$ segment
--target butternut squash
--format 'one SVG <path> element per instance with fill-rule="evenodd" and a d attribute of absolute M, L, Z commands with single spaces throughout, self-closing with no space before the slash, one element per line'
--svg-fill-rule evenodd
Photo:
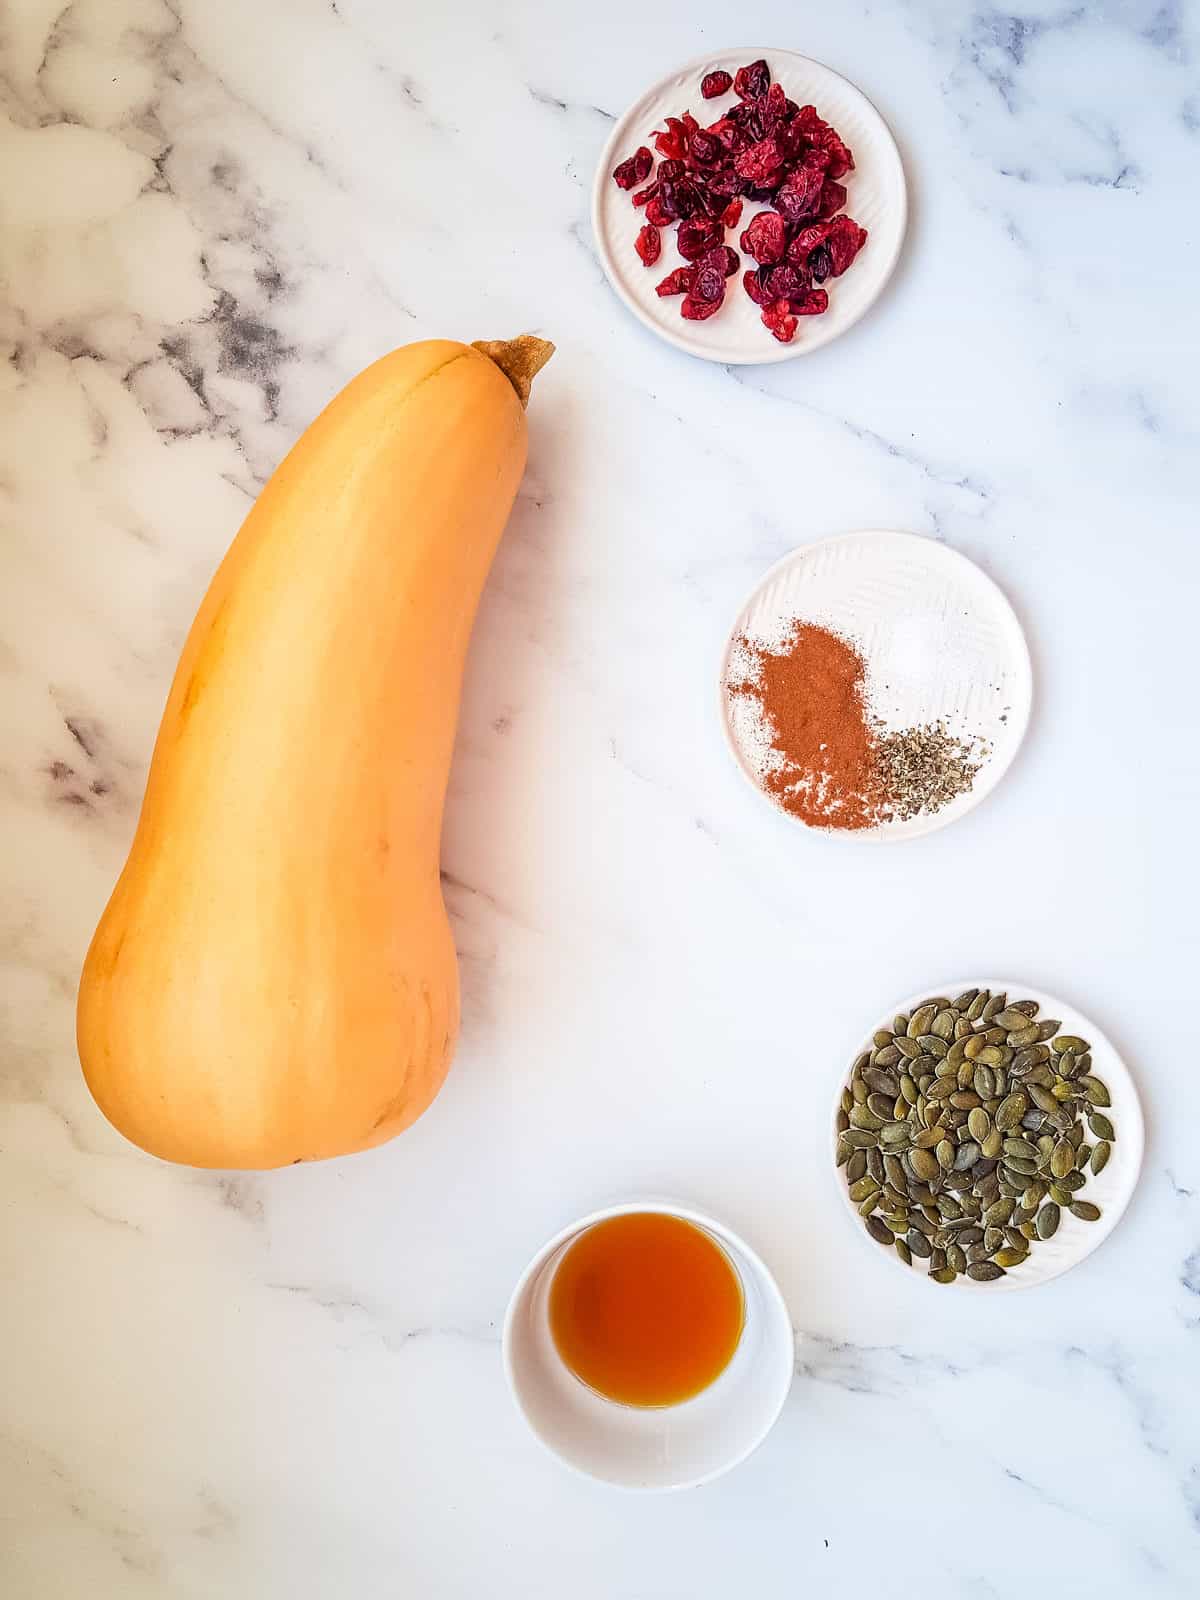
<path fill-rule="evenodd" d="M 418 343 L 392 352 L 351 382 L 302 436 L 268 482 L 218 569 L 187 638 L 162 719 L 133 846 L 86 957 L 79 994 L 76 1036 L 84 1075 L 99 1108 L 128 1139 L 162 1158 L 201 1167 L 263 1169 L 367 1149 L 411 1125 L 437 1095 L 452 1056 L 458 1027 L 458 966 L 439 881 L 440 832 L 467 646 L 480 594 L 525 467 L 528 383 L 554 347 L 529 337 L 506 344 Z"/>

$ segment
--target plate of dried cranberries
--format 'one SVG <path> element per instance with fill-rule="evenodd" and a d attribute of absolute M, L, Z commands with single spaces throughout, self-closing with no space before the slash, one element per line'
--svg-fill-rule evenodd
<path fill-rule="evenodd" d="M 829 68 L 793 51 L 733 49 L 692 61 L 651 88 L 618 121 L 600 159 L 593 194 L 593 227 L 602 265 L 613 287 L 637 317 L 670 343 L 699 357 L 733 365 L 779 361 L 814 351 L 857 323 L 886 285 L 901 250 L 907 217 L 906 183 L 899 153 L 887 125 L 862 92 Z"/>

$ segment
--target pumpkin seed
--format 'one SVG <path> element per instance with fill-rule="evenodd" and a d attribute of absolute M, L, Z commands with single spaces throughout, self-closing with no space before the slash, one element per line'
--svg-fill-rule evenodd
<path fill-rule="evenodd" d="M 1004 1269 L 992 1261 L 975 1261 L 968 1265 L 966 1275 L 974 1281 L 981 1282 L 987 1282 L 994 1281 L 1006 1275 Z"/>
<path fill-rule="evenodd" d="M 836 1164 L 839 1168 L 846 1166 L 853 1154 L 853 1147 L 847 1143 L 845 1136 L 838 1139 L 836 1150 Z"/>
<path fill-rule="evenodd" d="M 1089 1074 L 1081 1077 L 1077 1080 L 1079 1085 L 1084 1091 L 1087 1100 L 1092 1106 L 1103 1107 L 1111 1107 L 1111 1099 L 1107 1086 L 1099 1079 Z"/>
<path fill-rule="evenodd" d="M 1101 1209 L 1093 1203 L 1088 1201 L 1073 1201 L 1070 1206 L 1070 1210 L 1073 1215 L 1081 1220 L 1088 1221 L 1098 1221 L 1101 1216 Z"/>
<path fill-rule="evenodd" d="M 904 1239 L 898 1237 L 893 1240 L 895 1251 L 905 1265 L 911 1266 L 912 1260 L 912 1253 L 907 1243 Z"/>
<path fill-rule="evenodd" d="M 848 1190 L 851 1200 L 857 1203 L 866 1198 L 868 1194 L 877 1193 L 880 1187 L 870 1175 L 865 1175 L 849 1186 Z"/>
<path fill-rule="evenodd" d="M 986 990 L 978 992 L 968 1008 L 966 1014 L 967 1019 L 972 1023 L 979 1021 L 983 1014 L 984 1009 L 991 999 L 990 992 Z"/>
<path fill-rule="evenodd" d="M 1083 1054 L 1090 1048 L 1087 1042 L 1077 1036 L 1065 1034 L 1060 1034 L 1052 1042 L 1051 1049 L 1056 1053 L 1061 1053 L 1065 1051 L 1070 1051 L 1077 1054 Z"/>
<path fill-rule="evenodd" d="M 944 1139 L 944 1132 L 940 1126 L 936 1125 L 929 1128 L 923 1129 L 913 1136 L 913 1145 L 919 1148 L 926 1149 L 934 1148 Z"/>
<path fill-rule="evenodd" d="M 1053 1201 L 1048 1201 L 1042 1207 L 1037 1216 L 1036 1223 L 1038 1238 L 1044 1241 L 1050 1239 L 1056 1232 L 1058 1228 L 1061 1214 L 1059 1205 Z"/>
<path fill-rule="evenodd" d="M 912 1171 L 918 1178 L 927 1182 L 935 1177 L 940 1169 L 937 1159 L 926 1149 L 914 1148 L 909 1152 L 908 1161 Z"/>
<path fill-rule="evenodd" d="M 1056 1019 L 1043 1019 L 1039 1024 L 1039 1042 L 1047 1042 L 1055 1037 L 1062 1023 Z"/>
<path fill-rule="evenodd" d="M 954 1282 L 957 1275 L 954 1269 L 948 1265 L 935 1271 L 930 1271 L 928 1275 L 931 1280 L 939 1284 L 946 1284 Z"/>
<path fill-rule="evenodd" d="M 980 1158 L 980 1147 L 970 1140 L 965 1140 L 959 1146 L 955 1156 L 953 1170 L 960 1173 L 969 1171 Z"/>
<path fill-rule="evenodd" d="M 1002 1197 L 986 1207 L 983 1215 L 983 1219 L 986 1226 L 992 1226 L 1001 1225 L 1008 1222 L 1014 1209 L 1014 1200 L 1010 1197 Z"/>
<path fill-rule="evenodd" d="M 877 1184 L 882 1185 L 885 1180 L 885 1175 L 881 1151 L 877 1147 L 865 1152 L 867 1171 Z"/>
<path fill-rule="evenodd" d="M 953 1170 L 956 1153 L 954 1144 L 948 1139 L 943 1139 L 936 1145 L 935 1154 L 938 1164 L 944 1172 Z"/>
<path fill-rule="evenodd" d="M 987 1138 L 991 1130 L 991 1119 L 985 1109 L 981 1106 L 970 1109 L 968 1114 L 967 1125 L 972 1139 L 980 1143 Z"/>
<path fill-rule="evenodd" d="M 1004 1232 L 998 1225 L 985 1228 L 983 1242 L 983 1247 L 988 1256 L 993 1255 L 1004 1244 Z"/>
<path fill-rule="evenodd" d="M 874 1058 L 874 1065 L 881 1067 L 889 1067 L 895 1065 L 901 1058 L 901 1052 L 893 1042 L 876 1050 Z"/>
<path fill-rule="evenodd" d="M 906 1029 L 907 1035 L 910 1039 L 915 1039 L 928 1032 L 939 1008 L 935 1003 L 926 1003 L 913 1012 Z"/>
<path fill-rule="evenodd" d="M 893 1101 L 887 1096 L 877 1093 L 872 1093 L 868 1098 L 867 1109 L 880 1120 L 880 1125 L 893 1119 Z"/>
<path fill-rule="evenodd" d="M 867 1194 L 857 1208 L 860 1216 L 866 1217 L 876 1210 L 880 1205 L 882 1197 L 880 1190 L 873 1190 Z"/>
<path fill-rule="evenodd" d="M 980 1064 L 983 1056 L 976 1058 L 977 1063 L 973 1076 L 973 1087 L 982 1102 L 992 1098 L 995 1087 L 994 1075 L 988 1066 Z"/>
<path fill-rule="evenodd" d="M 1088 1117 L 1088 1125 L 1093 1135 L 1096 1139 L 1110 1143 L 1115 1142 L 1115 1131 L 1109 1118 L 1099 1111 L 1093 1111 Z"/>
<path fill-rule="evenodd" d="M 1074 1148 L 1066 1138 L 1059 1140 L 1055 1146 L 1050 1159 L 1050 1169 L 1053 1176 L 1057 1179 L 1062 1180 L 1074 1169 Z"/>
<path fill-rule="evenodd" d="M 879 1143 L 879 1135 L 852 1128 L 841 1137 L 849 1148 L 863 1149 L 873 1147 Z"/>
<path fill-rule="evenodd" d="M 1002 1132 L 1007 1132 L 1016 1127 L 1025 1113 L 1028 1105 L 1027 1097 L 1021 1090 L 1012 1092 L 1002 1101 L 995 1114 L 995 1126 Z"/>
<path fill-rule="evenodd" d="M 1061 1103 L 1071 1100 L 1075 1094 L 1074 1088 L 1070 1082 L 1060 1080 L 1052 1085 L 1050 1091 L 1055 1100 Z"/>
<path fill-rule="evenodd" d="M 1028 1254 L 1027 1250 L 1018 1250 L 1008 1246 L 997 1251 L 994 1260 L 996 1265 L 1001 1268 L 1006 1269 L 1017 1266 L 1023 1262 Z"/>
<path fill-rule="evenodd" d="M 1058 1057 L 1055 1067 L 1063 1079 L 1071 1079 L 1077 1070 L 1078 1060 L 1074 1052 L 1067 1050 Z"/>
<path fill-rule="evenodd" d="M 947 1044 L 953 1039 L 954 1027 L 959 1015 L 959 1007 L 941 1009 L 935 1017 L 929 1032 Z"/>
<path fill-rule="evenodd" d="M 867 1172 L 867 1159 L 865 1150 L 852 1151 L 847 1146 L 847 1159 L 838 1165 L 846 1165 L 846 1176 L 848 1184 L 852 1186 L 860 1181 Z"/>
<path fill-rule="evenodd" d="M 906 1147 L 911 1141 L 911 1130 L 907 1123 L 897 1123 L 893 1122 L 882 1128 L 876 1140 L 889 1149 L 893 1150 Z"/>
<path fill-rule="evenodd" d="M 1102 1139 L 1093 1149 L 1091 1157 L 1091 1168 L 1093 1175 L 1097 1176 L 1103 1171 L 1111 1156 L 1111 1142 Z"/>
<path fill-rule="evenodd" d="M 984 1140 L 981 1146 L 981 1152 L 984 1158 L 994 1160 L 1001 1154 L 1003 1142 L 1003 1136 L 998 1129 L 993 1128 Z"/>
<path fill-rule="evenodd" d="M 1020 1029 L 1026 1026 L 1029 1020 L 1025 1013 L 1014 1005 L 1005 1008 L 994 1015 L 994 1024 L 1007 1030 Z"/>
<path fill-rule="evenodd" d="M 1019 1050 L 1038 1042 L 1040 1030 L 1037 1024 L 1030 1024 L 1015 1029 L 1009 1032 L 1006 1041 L 1009 1046 L 1015 1050 Z"/>
<path fill-rule="evenodd" d="M 866 1228 L 873 1239 L 882 1244 L 889 1245 L 893 1243 L 893 1234 L 884 1221 L 876 1215 L 870 1215 L 866 1220 Z"/>
<path fill-rule="evenodd" d="M 910 1230 L 906 1237 L 908 1248 L 914 1256 L 924 1259 L 928 1259 L 932 1253 L 932 1246 L 928 1238 L 920 1231 L 914 1228 Z"/>

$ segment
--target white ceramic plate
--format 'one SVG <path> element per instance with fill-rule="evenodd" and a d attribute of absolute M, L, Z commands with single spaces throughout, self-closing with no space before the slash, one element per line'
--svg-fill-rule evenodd
<path fill-rule="evenodd" d="M 661 337 L 690 354 L 727 364 L 753 364 L 783 361 L 815 351 L 854 325 L 881 293 L 896 266 L 907 223 L 907 194 L 903 168 L 894 139 L 879 113 L 860 91 L 833 70 L 794 51 L 753 46 L 732 48 L 694 59 L 650 88 L 617 122 L 601 156 L 593 190 L 593 231 L 602 265 L 614 289 L 636 316 Z M 869 232 L 868 242 L 845 274 L 827 282 L 829 309 L 820 316 L 802 318 L 793 342 L 781 345 L 761 323 L 761 312 L 743 291 L 740 272 L 756 264 L 747 257 L 728 287 L 726 302 L 718 313 L 702 324 L 682 320 L 679 297 L 659 299 L 654 286 L 681 261 L 674 246 L 674 227 L 662 230 L 663 253 L 652 268 L 644 268 L 633 247 L 645 215 L 613 181 L 612 170 L 644 143 L 654 153 L 651 132 L 664 126 L 664 118 L 689 108 L 706 127 L 738 99 L 733 93 L 707 102 L 700 97 L 700 78 L 719 67 L 731 72 L 761 57 L 767 60 L 772 76 L 798 105 L 811 104 L 842 135 L 854 155 L 856 166 L 843 181 L 849 191 L 845 211 Z M 727 242 L 737 249 L 738 235 L 761 206 L 747 201 L 738 229 L 727 234 Z"/>
<path fill-rule="evenodd" d="M 834 1147 L 837 1139 L 836 1121 L 842 1091 L 849 1079 L 851 1066 L 878 1028 L 889 1028 L 897 1013 L 910 1013 L 922 1000 L 937 995 L 952 998 L 973 987 L 1007 995 L 1011 1000 L 1028 999 L 1039 1002 L 1038 1019 L 1060 1019 L 1061 1033 L 1081 1036 L 1091 1044 L 1092 1074 L 1105 1082 L 1113 1104 L 1104 1111 L 1111 1118 L 1116 1136 L 1110 1160 L 1098 1176 L 1090 1175 L 1078 1198 L 1096 1203 L 1103 1213 L 1097 1222 L 1080 1221 L 1064 1209 L 1059 1228 L 1050 1240 L 1033 1243 L 1027 1260 L 996 1281 L 981 1284 L 962 1276 L 951 1285 L 929 1284 L 943 1293 L 964 1289 L 991 1294 L 1035 1287 L 1051 1281 L 1086 1259 L 1109 1237 L 1127 1208 L 1141 1171 L 1144 1149 L 1144 1122 L 1139 1094 L 1129 1070 L 1111 1042 L 1093 1022 L 1067 1003 L 1022 983 L 992 979 L 963 981 L 925 990 L 892 1007 L 872 1025 L 862 1029 L 839 1076 L 832 1110 Z M 849 1195 L 842 1171 L 831 1162 L 844 1213 L 868 1251 L 911 1277 L 927 1278 L 923 1262 L 907 1267 L 893 1251 L 871 1239 Z"/>
<path fill-rule="evenodd" d="M 593 1212 L 564 1228 L 541 1248 L 523 1272 L 510 1301 L 503 1328 L 502 1351 L 506 1376 L 517 1408 L 539 1441 L 563 1462 L 583 1474 L 623 1488 L 661 1491 L 692 1487 L 714 1479 L 748 1457 L 774 1425 L 789 1390 L 794 1370 L 794 1339 L 789 1313 L 773 1275 L 757 1255 L 735 1232 L 700 1211 L 657 1199 L 628 1201 Z M 600 1221 L 632 1212 L 662 1212 L 681 1218 L 708 1232 L 725 1250 L 739 1275 L 745 1300 L 745 1322 L 741 1340 L 728 1366 L 708 1388 L 684 1403 L 661 1408 L 637 1408 L 613 1403 L 588 1388 L 565 1366 L 553 1342 L 548 1315 L 549 1288 L 561 1257 L 579 1234 Z"/>
<path fill-rule="evenodd" d="M 1010 604 L 991 579 L 963 555 L 934 540 L 906 533 L 871 531 L 837 536 L 803 547 L 783 559 L 765 575 L 742 608 L 726 644 L 720 679 L 720 718 L 725 738 L 743 775 L 780 815 L 805 827 L 761 788 L 751 754 L 754 707 L 727 692 L 731 658 L 740 637 L 775 639 L 782 625 L 797 618 L 830 628 L 851 640 L 866 658 L 876 714 L 897 729 L 942 719 L 953 734 L 984 740 L 991 749 L 971 787 L 940 810 L 859 830 L 812 829 L 830 836 L 884 842 L 917 837 L 943 827 L 974 808 L 996 786 L 1014 758 L 1028 725 L 1032 698 L 1032 670 L 1026 640 Z"/>

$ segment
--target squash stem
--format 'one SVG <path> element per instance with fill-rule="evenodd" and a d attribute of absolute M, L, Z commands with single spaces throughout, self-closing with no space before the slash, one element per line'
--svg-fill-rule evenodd
<path fill-rule="evenodd" d="M 533 379 L 554 353 L 555 345 L 532 335 L 523 335 L 509 341 L 474 341 L 472 347 L 493 361 L 510 381 L 523 407 L 527 408 Z"/>

